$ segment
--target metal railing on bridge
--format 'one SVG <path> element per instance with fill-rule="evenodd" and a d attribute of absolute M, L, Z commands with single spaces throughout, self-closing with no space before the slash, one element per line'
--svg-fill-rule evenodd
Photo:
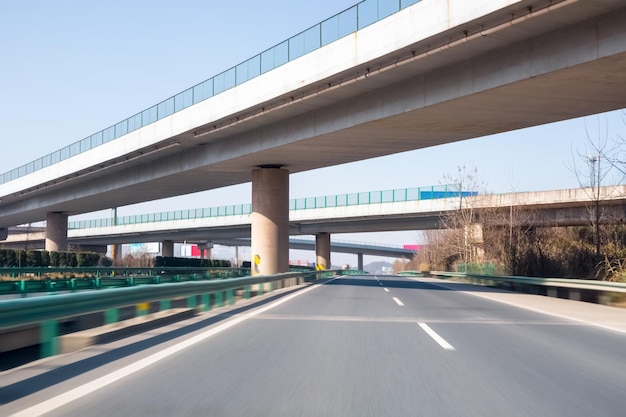
<path fill-rule="evenodd" d="M 417 187 L 343 194 L 293 199 L 289 200 L 289 210 L 319 209 L 360 205 L 401 202 L 457 197 L 461 195 L 466 196 L 472 196 L 478 193 L 471 191 L 459 191 L 457 185 L 441 185 L 435 186 Z M 205 208 L 201 208 L 171 211 L 141 214 L 88 220 L 72 221 L 68 223 L 68 229 L 83 229 L 158 222 L 243 215 L 249 215 L 253 211 L 250 203 Z"/>

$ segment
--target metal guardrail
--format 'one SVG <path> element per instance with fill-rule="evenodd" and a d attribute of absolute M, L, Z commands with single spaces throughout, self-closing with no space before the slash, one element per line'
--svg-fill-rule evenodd
<path fill-rule="evenodd" d="M 600 281 L 576 279 L 556 278 L 544 278 L 516 276 L 505 276 L 478 274 L 431 271 L 430 275 L 441 277 L 450 277 L 473 280 L 480 282 L 505 282 L 521 284 L 527 284 L 554 287 L 603 291 L 626 293 L 626 283 L 606 281 Z"/>
<path fill-rule="evenodd" d="M 314 272 L 300 273 L 295 272 L 266 276 L 235 278 L 221 280 L 203 281 L 192 281 L 180 283 L 166 283 L 158 285 L 150 285 L 111 289 L 107 291 L 93 291 L 55 295 L 54 297 L 36 297 L 20 299 L 5 300 L 0 302 L 0 329 L 5 329 L 27 325 L 40 323 L 47 320 L 57 320 L 74 316 L 144 303 L 238 289 L 249 286 L 293 278 L 313 279 L 335 273 L 335 271 Z"/>
<path fill-rule="evenodd" d="M 82 290 L 96 290 L 157 284 L 166 283 L 173 283 L 193 281 L 222 279 L 243 276 L 243 274 L 239 275 L 220 275 L 207 273 L 205 274 L 186 274 L 127 277 L 108 277 L 86 278 L 56 279 L 24 280 L 26 279 L 11 281 L 0 281 L 0 295 L 19 294 L 25 299 L 29 294 L 38 293 L 54 294 L 61 291 L 67 291 L 74 292 Z"/>
<path fill-rule="evenodd" d="M 335 270 L 322 271 L 292 272 L 266 276 L 247 277 L 205 281 L 191 281 L 180 283 L 169 283 L 110 289 L 106 291 L 90 291 L 62 294 L 46 297 L 37 297 L 13 299 L 0 301 L 0 331 L 6 332 L 17 331 L 21 328 L 32 326 L 40 326 L 40 349 L 41 357 L 53 356 L 59 352 L 58 339 L 59 321 L 70 318 L 93 313 L 104 312 L 106 324 L 118 321 L 119 309 L 130 306 L 137 306 L 137 315 L 146 314 L 147 304 L 153 302 L 160 302 L 159 310 L 168 310 L 173 299 L 187 298 L 187 308 L 201 308 L 207 312 L 211 307 L 209 295 L 213 294 L 214 306 L 221 307 L 225 300 L 230 304 L 234 304 L 235 290 L 243 290 L 243 298 L 250 298 L 252 285 L 258 285 L 257 293 L 261 295 L 266 291 L 273 291 L 275 282 L 279 282 L 278 287 L 283 283 L 291 281 L 296 284 L 332 276 L 336 274 L 349 274 L 353 271 Z M 196 303 L 201 296 L 201 306 Z M 269 288 L 264 288 L 269 282 Z"/>
<path fill-rule="evenodd" d="M 200 102 L 215 96 L 287 63 L 381 20 L 420 1 L 421 0 L 363 0 L 357 4 L 323 21 L 231 68 L 124 120 L 83 139 L 33 161 L 4 173 L 0 173 L 0 184 L 14 180 L 46 167 L 57 163 L 111 141 L 164 118 Z"/>
<path fill-rule="evenodd" d="M 4 267 L 0 268 L 0 280 L 5 277 L 17 278 L 27 276 L 42 278 L 61 275 L 61 276 L 73 278 L 77 276 L 100 277 L 128 277 L 154 275 L 175 274 L 200 274 L 208 272 L 216 272 L 232 276 L 240 276 L 240 273 L 249 273 L 249 268 L 217 267 L 207 266 L 197 267 L 112 267 L 92 266 L 94 267 Z"/>
<path fill-rule="evenodd" d="M 211 268 L 132 268 L 110 267 L 106 268 L 98 267 L 76 268 L 0 268 L 0 295 L 19 294 L 23 297 L 27 297 L 30 293 L 47 293 L 52 294 L 61 291 L 97 290 L 144 285 L 242 277 L 250 274 L 250 268 L 233 268 L 219 267 Z"/>
<path fill-rule="evenodd" d="M 289 211 L 343 207 L 361 205 L 428 200 L 478 195 L 476 191 L 459 191 L 458 185 L 445 185 L 429 186 L 361 192 L 323 196 L 289 199 Z M 250 203 L 213 207 L 197 208 L 114 217 L 74 221 L 68 221 L 68 229 L 84 229 L 160 222 L 207 218 L 248 215 L 252 213 L 252 207 Z"/>
<path fill-rule="evenodd" d="M 478 274 L 458 272 L 427 271 L 429 272 L 405 271 L 401 274 L 408 275 L 430 276 L 445 279 L 452 279 L 487 286 L 493 286 L 515 291 L 575 300 L 592 302 L 607 305 L 613 305 L 612 298 L 624 298 L 626 294 L 626 283 L 605 281 L 559 278 L 547 278 L 516 276 L 509 276 Z"/>

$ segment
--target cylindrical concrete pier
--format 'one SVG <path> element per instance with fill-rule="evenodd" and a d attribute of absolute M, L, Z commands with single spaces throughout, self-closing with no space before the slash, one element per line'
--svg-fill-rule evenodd
<path fill-rule="evenodd" d="M 252 170 L 252 204 L 251 229 L 252 271 L 253 275 L 269 275 L 289 271 L 289 174 L 287 170 L 277 167 L 263 167 Z"/>
<path fill-rule="evenodd" d="M 173 257 L 174 255 L 174 242 L 170 240 L 166 240 L 162 242 L 161 247 L 161 255 L 164 257 Z"/>
<path fill-rule="evenodd" d="M 325 270 L 331 268 L 331 242 L 329 233 L 320 233 L 316 235 L 316 244 L 315 248 L 316 252 L 316 268 L 319 270 Z"/>
<path fill-rule="evenodd" d="M 64 213 L 52 212 L 51 213 L 47 213 L 45 250 L 58 252 L 67 251 L 68 247 L 68 240 L 67 236 L 68 224 L 68 214 Z"/>

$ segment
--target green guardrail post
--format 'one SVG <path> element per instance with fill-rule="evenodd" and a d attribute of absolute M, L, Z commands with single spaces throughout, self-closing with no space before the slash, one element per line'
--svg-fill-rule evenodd
<path fill-rule="evenodd" d="M 113 309 L 109 309 L 105 310 L 104 314 L 104 318 L 105 324 L 110 324 L 115 323 L 119 321 L 119 309 L 115 308 L 111 308 Z"/>
<path fill-rule="evenodd" d="M 208 311 L 211 309 L 210 300 L 210 295 L 208 294 L 203 294 L 201 295 L 202 311 Z"/>
<path fill-rule="evenodd" d="M 187 307 L 190 308 L 196 308 L 197 306 L 197 299 L 196 295 L 191 295 L 187 297 Z"/>
<path fill-rule="evenodd" d="M 229 305 L 233 305 L 235 303 L 234 290 L 235 289 L 228 289 L 227 292 L 227 297 L 228 303 Z"/>
<path fill-rule="evenodd" d="M 20 293 L 22 298 L 26 298 L 27 296 L 27 285 L 26 280 L 23 280 L 23 279 L 19 281 L 19 291 Z"/>
<path fill-rule="evenodd" d="M 265 284 L 261 283 L 259 284 L 258 285 L 258 295 L 263 295 L 264 291 L 264 285 Z"/>
<path fill-rule="evenodd" d="M 165 299 L 160 301 L 160 309 L 161 311 L 168 310 L 171 308 L 171 300 L 169 299 Z"/>
<path fill-rule="evenodd" d="M 249 299 L 250 297 L 251 287 L 248 285 L 244 287 L 244 297 L 245 299 Z"/>
<path fill-rule="evenodd" d="M 40 356 L 43 358 L 53 356 L 59 354 L 58 327 L 57 320 L 45 320 L 41 322 L 40 333 Z"/>
<path fill-rule="evenodd" d="M 215 293 L 215 303 L 216 307 L 222 307 L 223 305 L 223 292 L 221 291 L 219 291 Z"/>

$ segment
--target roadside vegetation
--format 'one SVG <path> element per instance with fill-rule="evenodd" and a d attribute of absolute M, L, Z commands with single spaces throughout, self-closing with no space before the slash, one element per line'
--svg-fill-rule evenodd
<path fill-rule="evenodd" d="M 467 190 L 478 191 L 478 197 L 468 197 L 460 193 L 451 213 L 441 218 L 440 229 L 423 232 L 423 249 L 409 262 L 397 261 L 393 270 L 424 270 L 457 271 L 538 277 L 558 277 L 580 279 L 591 279 L 626 282 L 626 211 L 623 207 L 616 209 L 608 205 L 603 190 L 623 184 L 626 177 L 626 139 L 620 135 L 610 136 L 607 128 L 599 122 L 593 134 L 587 131 L 587 144 L 584 149 L 572 152 L 572 160 L 568 167 L 578 180 L 579 185 L 590 201 L 586 209 L 585 224 L 577 226 L 557 227 L 543 219 L 535 211 L 519 209 L 512 201 L 509 206 L 499 205 L 498 209 L 484 209 L 485 206 L 494 206 L 487 199 L 496 197 L 487 192 L 483 183 L 479 181 L 476 169 L 459 168 L 455 176 L 444 178 L 446 183 L 457 184 L 459 191 Z"/>

